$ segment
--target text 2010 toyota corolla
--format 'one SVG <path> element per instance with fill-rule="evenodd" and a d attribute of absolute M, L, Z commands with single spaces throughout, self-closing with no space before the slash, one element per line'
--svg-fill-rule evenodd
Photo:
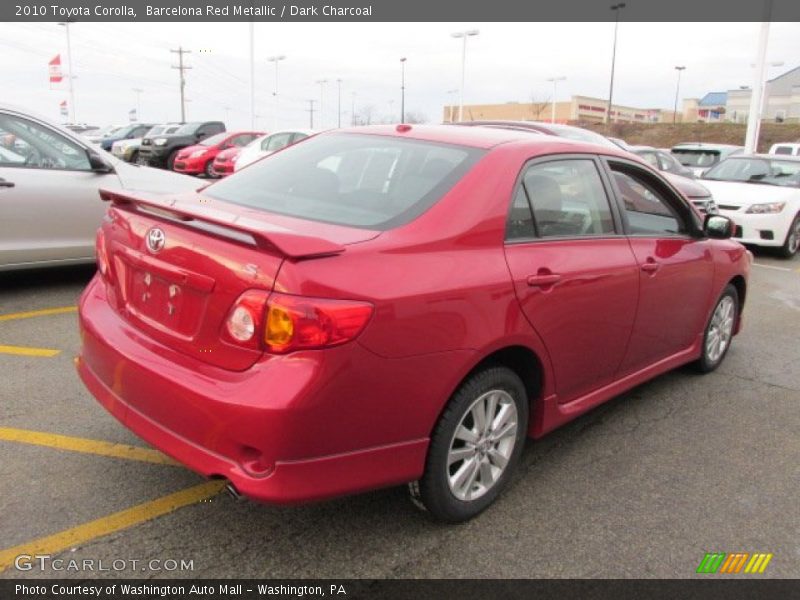
<path fill-rule="evenodd" d="M 701 218 L 668 182 L 633 156 L 621 151 L 505 129 L 401 126 L 332 131 L 286 149 L 196 194 L 158 198 L 104 190 L 110 208 L 96 240 L 99 271 L 79 301 L 83 344 L 77 367 L 87 387 L 112 414 L 145 440 L 205 476 L 226 478 L 243 496 L 278 503 L 314 500 L 408 482 L 414 497 L 438 518 L 455 522 L 476 515 L 498 496 L 518 461 L 526 435 L 538 437 L 641 382 L 690 361 L 709 372 L 721 363 L 739 326 L 750 260 L 745 248 L 730 239 L 730 220 L 720 216 Z"/>

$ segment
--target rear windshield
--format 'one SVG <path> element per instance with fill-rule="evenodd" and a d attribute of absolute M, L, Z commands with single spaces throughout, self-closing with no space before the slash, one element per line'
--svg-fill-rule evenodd
<path fill-rule="evenodd" d="M 214 198 L 284 215 L 360 228 L 384 230 L 409 222 L 433 205 L 471 168 L 485 152 L 478 149 L 383 136 L 356 134 L 332 134 L 315 137 L 276 153 L 238 173 L 207 188 L 206 193 Z"/>
<path fill-rule="evenodd" d="M 711 150 L 680 150 L 672 150 L 672 153 L 682 165 L 690 167 L 710 167 L 719 161 L 720 157 L 719 151 Z"/>

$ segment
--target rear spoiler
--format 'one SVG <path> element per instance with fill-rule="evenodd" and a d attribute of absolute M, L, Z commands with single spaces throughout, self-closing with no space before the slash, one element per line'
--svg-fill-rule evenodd
<path fill-rule="evenodd" d="M 197 200 L 190 202 L 175 196 L 147 196 L 127 191 L 100 189 L 100 198 L 117 206 L 142 207 L 158 214 L 184 222 L 196 221 L 210 224 L 251 236 L 259 247 L 275 249 L 287 257 L 294 259 L 323 257 L 339 254 L 345 251 L 345 247 L 334 242 L 318 237 L 302 235 L 255 219 L 214 208 Z"/>

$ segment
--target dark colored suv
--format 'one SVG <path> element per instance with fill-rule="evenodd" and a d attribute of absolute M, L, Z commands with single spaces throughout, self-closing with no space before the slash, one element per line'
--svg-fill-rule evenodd
<path fill-rule="evenodd" d="M 190 122 L 184 124 L 172 134 L 164 134 L 152 137 L 147 136 L 143 138 L 139 152 L 139 163 L 155 167 L 165 168 L 172 170 L 175 159 L 179 151 L 184 148 L 193 145 L 210 136 L 226 131 L 225 123 L 218 121 L 208 121 L 206 122 Z"/>

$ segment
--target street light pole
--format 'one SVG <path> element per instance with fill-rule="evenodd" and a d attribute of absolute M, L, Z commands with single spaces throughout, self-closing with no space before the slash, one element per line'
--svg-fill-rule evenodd
<path fill-rule="evenodd" d="M 562 76 L 560 77 L 553 77 L 546 80 L 553 83 L 553 95 L 551 105 L 551 123 L 555 123 L 556 109 L 556 102 L 557 84 L 559 81 L 563 81 L 567 78 Z"/>
<path fill-rule="evenodd" d="M 400 58 L 401 68 L 401 117 L 400 122 L 405 124 L 405 69 L 406 57 Z"/>
<path fill-rule="evenodd" d="M 337 127 L 341 129 L 341 119 L 342 115 L 341 104 L 341 89 L 342 79 L 338 77 L 336 81 L 337 82 L 338 90 L 337 110 L 338 112 Z"/>
<path fill-rule="evenodd" d="M 357 95 L 355 91 L 354 90 L 351 94 L 351 126 L 356 126 L 356 122 L 355 101 L 356 95 Z"/>
<path fill-rule="evenodd" d="M 613 98 L 613 92 L 616 54 L 618 27 L 620 12 L 627 5 L 624 3 L 618 3 L 610 6 L 610 8 L 615 14 L 615 19 L 614 38 L 612 54 L 612 60 L 609 95 L 608 105 L 606 115 L 606 123 L 610 123 Z"/>
<path fill-rule="evenodd" d="M 673 118 L 673 124 L 677 123 L 677 111 L 679 95 L 680 84 L 681 76 L 682 71 L 687 68 L 684 66 L 674 66 L 678 73 L 677 77 L 677 81 L 675 97 L 674 105 Z"/>
<path fill-rule="evenodd" d="M 458 121 L 461 122 L 463 118 L 464 90 L 465 84 L 465 72 L 466 50 L 466 46 L 467 38 L 471 36 L 476 36 L 479 34 L 479 30 L 465 30 L 467 31 L 456 32 L 451 34 L 451 37 L 458 39 L 462 39 L 462 55 L 461 84 L 459 94 L 459 104 Z"/>
<path fill-rule="evenodd" d="M 132 90 L 136 95 L 137 100 L 136 101 L 136 116 L 138 121 L 141 121 L 140 100 L 140 95 L 144 90 L 140 88 L 132 88 Z"/>
<path fill-rule="evenodd" d="M 274 130 L 278 130 L 279 114 L 278 80 L 278 66 L 279 62 L 286 59 L 286 55 L 275 55 L 267 58 L 267 62 L 273 62 L 275 66 L 275 71 L 274 96 L 275 101 L 274 116 Z"/>
<path fill-rule="evenodd" d="M 63 26 L 66 32 L 67 48 L 68 78 L 70 101 L 69 109 L 70 113 L 70 119 L 73 124 L 76 122 L 73 80 L 74 78 L 72 66 L 71 39 L 69 22 L 58 23 L 59 26 Z"/>

